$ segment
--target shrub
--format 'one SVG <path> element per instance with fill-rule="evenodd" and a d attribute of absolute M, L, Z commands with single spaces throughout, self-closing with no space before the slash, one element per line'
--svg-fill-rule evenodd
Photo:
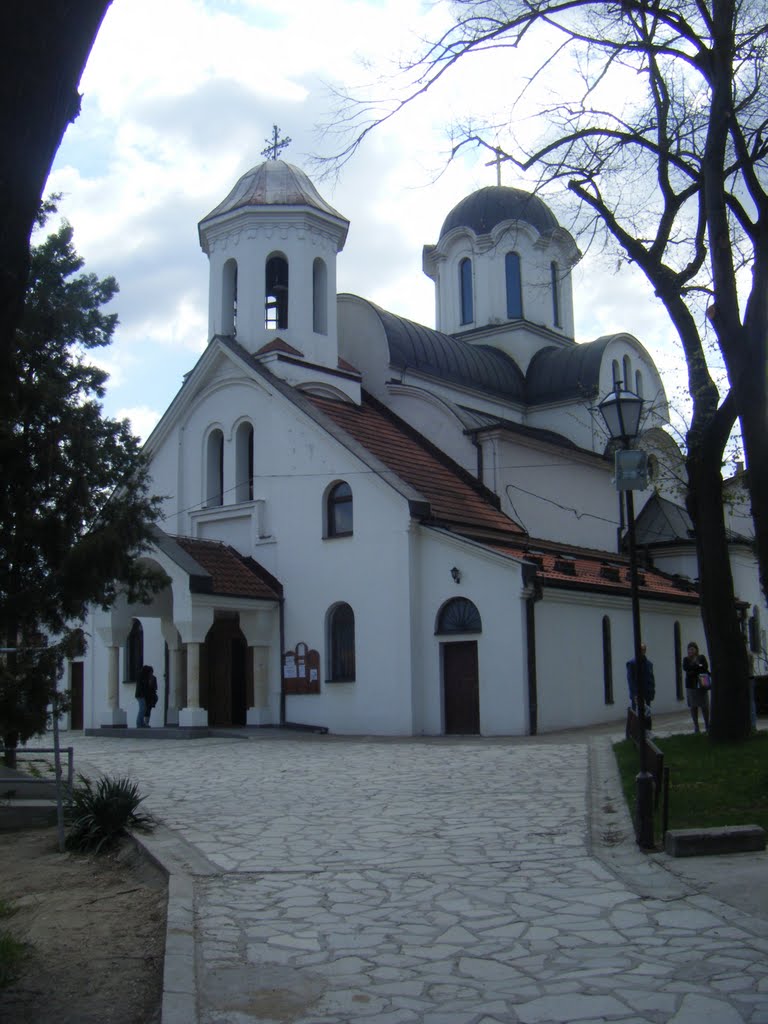
<path fill-rule="evenodd" d="M 19 965 L 28 952 L 26 946 L 15 939 L 6 931 L 0 929 L 0 989 L 6 987 L 16 978 Z M 8 904 L 0 899 L 0 918 L 9 917 L 15 912 Z"/>
<path fill-rule="evenodd" d="M 102 777 L 94 784 L 87 778 L 80 776 L 78 785 L 74 787 L 65 812 L 69 829 L 66 839 L 66 847 L 71 850 L 100 852 L 114 845 L 116 841 L 131 830 L 150 831 L 156 823 L 151 815 L 137 810 L 144 799 L 139 793 L 138 785 L 130 779 Z"/>

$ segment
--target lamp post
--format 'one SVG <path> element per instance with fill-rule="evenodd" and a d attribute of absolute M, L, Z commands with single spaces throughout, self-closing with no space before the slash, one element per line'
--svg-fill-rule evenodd
<path fill-rule="evenodd" d="M 639 772 L 636 778 L 636 840 L 641 849 L 652 849 L 654 845 L 653 806 L 653 778 L 647 767 L 646 733 L 644 712 L 645 702 L 645 682 L 640 669 L 641 641 L 639 594 L 633 490 L 646 486 L 644 472 L 621 476 L 618 451 L 616 481 L 617 490 L 626 492 L 627 532 L 630 566 L 630 585 L 636 689 L 637 716 L 639 739 Z M 640 396 L 623 388 L 618 380 L 614 390 L 598 406 L 611 437 L 621 443 L 624 452 L 629 452 L 631 443 L 637 435 L 644 402 Z"/>

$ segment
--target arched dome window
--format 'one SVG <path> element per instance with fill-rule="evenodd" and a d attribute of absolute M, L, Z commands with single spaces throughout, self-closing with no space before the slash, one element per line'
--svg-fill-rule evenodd
<path fill-rule="evenodd" d="M 470 258 L 466 257 L 459 262 L 459 277 L 461 324 L 464 325 L 474 322 L 474 309 L 472 279 L 472 262 Z"/>
<path fill-rule="evenodd" d="M 621 373 L 619 361 L 615 359 L 612 362 L 612 382 L 614 389 L 621 381 Z"/>
<path fill-rule="evenodd" d="M 288 303 L 289 271 L 288 262 L 283 255 L 273 255 L 266 261 L 265 276 L 265 326 L 267 330 L 288 329 Z"/>
<path fill-rule="evenodd" d="M 635 373 L 635 392 L 639 397 L 643 398 L 643 380 L 642 375 L 639 369 Z"/>
<path fill-rule="evenodd" d="M 562 327 L 560 288 L 560 271 L 557 263 L 553 261 L 550 265 L 551 281 L 552 300 L 553 322 L 555 327 Z"/>
<path fill-rule="evenodd" d="M 438 618 L 436 634 L 441 635 L 463 633 L 480 633 L 482 629 L 481 617 L 477 608 L 473 602 L 466 598 L 459 597 L 450 600 L 441 608 Z"/>
<path fill-rule="evenodd" d="M 355 651 L 355 621 L 353 609 L 345 602 L 332 607 L 328 617 L 328 641 L 330 656 L 330 680 L 337 682 L 350 682 L 355 680 L 356 676 Z"/>
<path fill-rule="evenodd" d="M 623 366 L 623 382 L 625 390 L 631 390 L 633 385 L 633 378 L 632 374 L 631 361 L 629 356 L 625 355 L 622 360 Z"/>
<path fill-rule="evenodd" d="M 518 319 L 523 317 L 522 298 L 521 265 L 520 255 L 516 252 L 508 252 L 505 257 L 506 296 L 507 300 L 507 318 L 512 319 Z"/>
<path fill-rule="evenodd" d="M 313 332 L 324 335 L 328 333 L 327 319 L 327 300 L 328 296 L 327 277 L 327 267 L 325 261 L 318 257 L 313 261 Z"/>
<path fill-rule="evenodd" d="M 225 262 L 222 273 L 222 315 L 221 319 L 222 329 L 222 334 L 235 337 L 237 333 L 237 290 L 238 276 L 237 263 L 234 259 L 230 259 Z"/>

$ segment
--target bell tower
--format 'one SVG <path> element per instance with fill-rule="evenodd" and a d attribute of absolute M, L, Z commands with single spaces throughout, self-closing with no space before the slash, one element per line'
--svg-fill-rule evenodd
<path fill-rule="evenodd" d="M 210 263 L 209 308 L 209 339 L 217 335 L 231 336 L 253 354 L 278 339 L 316 365 L 334 368 L 338 365 L 338 341 L 336 307 L 336 257 L 344 245 L 350 223 L 321 197 L 306 174 L 295 166 L 279 159 L 279 151 L 289 140 L 278 141 L 278 131 L 275 126 L 274 140 L 264 152 L 269 158 L 242 176 L 227 197 L 199 223 L 200 244 Z"/>

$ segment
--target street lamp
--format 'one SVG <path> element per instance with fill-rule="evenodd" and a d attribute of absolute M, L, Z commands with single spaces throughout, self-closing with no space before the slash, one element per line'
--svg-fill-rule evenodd
<path fill-rule="evenodd" d="M 633 490 L 645 488 L 646 482 L 643 454 L 632 451 L 629 446 L 637 436 L 644 402 L 641 397 L 630 391 L 622 389 L 621 382 L 617 380 L 614 390 L 598 406 L 611 437 L 622 444 L 623 451 L 616 452 L 616 488 L 626 494 L 627 527 L 630 567 L 630 587 L 636 684 L 640 763 L 636 783 L 636 837 L 638 845 L 644 849 L 652 849 L 654 845 L 653 810 L 653 776 L 648 772 L 644 710 L 645 704 L 645 683 L 640 669 L 641 647 L 640 612 Z M 620 459 L 621 455 L 630 456 L 625 462 L 623 473 Z M 626 473 L 626 461 L 634 463 Z"/>

